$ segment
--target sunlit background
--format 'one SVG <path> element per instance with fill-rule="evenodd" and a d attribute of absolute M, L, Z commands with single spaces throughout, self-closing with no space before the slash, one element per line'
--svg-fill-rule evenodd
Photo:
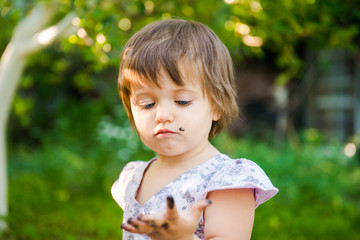
<path fill-rule="evenodd" d="M 0 239 L 77 239 L 121 239 L 122 212 L 110 195 L 111 186 L 126 163 L 135 159 L 147 160 L 154 156 L 140 141 L 129 125 L 117 93 L 117 71 L 120 55 L 127 40 L 137 31 L 149 23 L 160 19 L 181 18 L 203 22 L 213 29 L 228 48 L 234 61 L 241 113 L 238 120 L 213 141 L 217 148 L 231 156 L 249 158 L 262 166 L 280 192 L 277 196 L 257 209 L 252 239 L 300 239 L 359 239 L 360 203 L 360 2 L 356 0 L 197 0 L 160 1 L 128 0 L 60 0 L 48 1 L 0 0 L 0 53 L 4 52 L 18 23 L 29 15 L 38 2 L 47 2 L 56 8 L 51 26 L 70 12 L 76 13 L 71 22 L 75 30 L 45 49 L 30 56 L 12 105 L 7 130 L 9 215 L 6 220 L 9 226 Z M 34 37 L 44 44 L 57 34 L 57 28 L 51 28 Z"/>

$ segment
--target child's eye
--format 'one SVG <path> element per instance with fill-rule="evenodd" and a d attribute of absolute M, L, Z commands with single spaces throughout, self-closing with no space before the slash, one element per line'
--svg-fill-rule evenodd
<path fill-rule="evenodd" d="M 179 100 L 174 102 L 176 102 L 176 103 L 182 106 L 186 106 L 190 104 L 192 102 L 190 101 Z"/>
<path fill-rule="evenodd" d="M 143 107 L 143 108 L 148 109 L 152 108 L 155 104 L 156 103 L 151 103 L 149 104 L 145 104 Z"/>

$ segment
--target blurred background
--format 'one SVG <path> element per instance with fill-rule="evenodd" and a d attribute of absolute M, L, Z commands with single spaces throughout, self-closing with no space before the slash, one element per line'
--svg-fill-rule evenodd
<path fill-rule="evenodd" d="M 148 160 L 155 155 L 140 142 L 129 126 L 117 92 L 117 75 L 120 55 L 127 40 L 137 31 L 152 21 L 176 17 L 200 21 L 212 28 L 229 49 L 234 61 L 241 113 L 238 120 L 212 142 L 220 149 L 232 157 L 243 157 L 253 160 L 263 168 L 280 192 L 277 196 L 257 209 L 252 239 L 359 239 L 360 205 L 360 50 L 360 2 L 356 0 L 176 0 L 120 0 L 55 0 L 50 2 L 56 6 L 55 23 L 73 10 L 78 17 L 72 23 L 78 27 L 75 33 L 30 56 L 13 102 L 7 128 L 9 211 L 9 229 L 0 235 L 0 239 L 66 239 L 121 239 L 122 211 L 111 198 L 110 189 L 124 165 L 132 159 Z M 39 0 L 0 0 L 0 53 L 4 51 L 17 24 L 28 15 Z"/>

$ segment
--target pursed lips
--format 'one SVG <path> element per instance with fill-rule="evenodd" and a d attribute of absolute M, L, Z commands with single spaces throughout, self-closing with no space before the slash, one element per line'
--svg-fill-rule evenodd
<path fill-rule="evenodd" d="M 177 133 L 167 129 L 161 129 L 159 130 L 155 133 L 156 137 L 157 135 L 166 134 L 172 134 Z"/>

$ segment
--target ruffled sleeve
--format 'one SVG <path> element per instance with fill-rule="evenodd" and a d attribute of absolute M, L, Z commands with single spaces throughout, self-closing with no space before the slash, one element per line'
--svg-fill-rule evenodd
<path fill-rule="evenodd" d="M 203 194 L 203 198 L 206 198 L 206 196 L 209 192 L 217 190 L 245 188 L 250 188 L 253 190 L 255 199 L 255 207 L 257 207 L 264 202 L 268 200 L 278 193 L 278 189 L 274 187 L 270 180 L 263 170 L 255 163 L 249 160 L 245 159 L 231 159 L 223 156 L 222 162 L 219 162 L 218 170 L 208 182 L 204 183 L 205 187 Z"/>
<path fill-rule="evenodd" d="M 138 175 L 140 170 L 144 167 L 145 163 L 146 162 L 138 161 L 133 161 L 135 162 L 131 162 L 127 163 L 121 172 L 119 177 L 118 180 L 116 180 L 112 186 L 111 191 L 112 195 L 114 199 L 123 210 L 125 208 L 125 204 L 127 197 L 130 197 L 128 195 L 132 193 L 131 188 L 137 184 Z"/>

